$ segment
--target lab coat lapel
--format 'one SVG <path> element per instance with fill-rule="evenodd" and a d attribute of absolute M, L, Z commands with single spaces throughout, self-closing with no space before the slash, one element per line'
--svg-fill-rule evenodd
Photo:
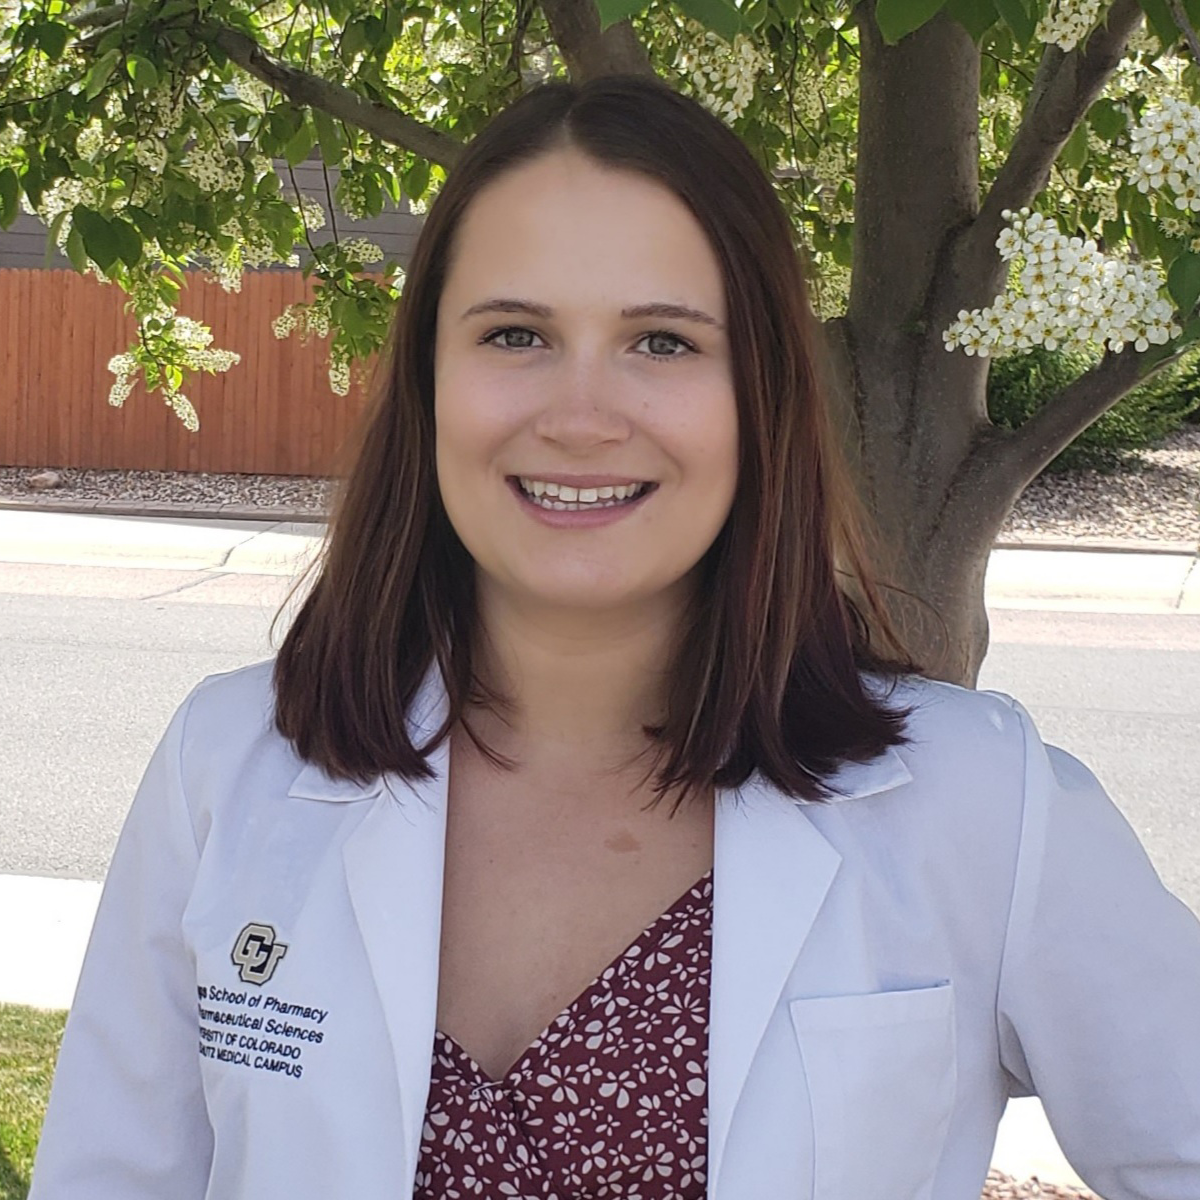
<path fill-rule="evenodd" d="M 343 861 L 348 892 L 387 1024 L 398 1080 L 407 1172 L 410 1183 L 416 1170 L 429 1084 L 432 1047 L 436 1025 L 449 746 L 446 740 L 427 760 L 437 775 L 432 780 L 409 783 L 391 776 L 382 778 L 371 810 L 343 846 Z M 415 717 L 409 728 L 421 740 L 440 725 L 445 698 L 440 675 L 433 670 L 422 687 L 416 711 L 429 711 L 431 700 L 434 714 L 425 720 Z"/>
<path fill-rule="evenodd" d="M 714 1198 L 733 1115 L 760 1042 L 787 979 L 816 918 L 842 859 L 797 804 L 755 776 L 737 792 L 719 791 L 715 821 L 713 949 L 710 1009 L 708 1196 Z"/>

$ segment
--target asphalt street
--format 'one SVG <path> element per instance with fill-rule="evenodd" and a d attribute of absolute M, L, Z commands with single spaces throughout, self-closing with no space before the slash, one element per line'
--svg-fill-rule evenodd
<path fill-rule="evenodd" d="M 186 573 L 77 565 L 0 565 L 0 649 L 5 687 L 0 692 L 0 727 L 5 745 L 0 760 L 0 872 L 101 879 L 144 764 L 174 707 L 202 676 L 262 659 L 271 653 L 270 621 L 287 591 L 285 579 L 251 575 L 219 575 L 197 588 Z M 1138 832 L 1168 885 L 1200 913 L 1200 616 L 999 610 L 993 613 L 993 643 L 980 684 L 1014 694 L 1028 706 L 1046 737 L 1086 761 L 1099 775 Z"/>

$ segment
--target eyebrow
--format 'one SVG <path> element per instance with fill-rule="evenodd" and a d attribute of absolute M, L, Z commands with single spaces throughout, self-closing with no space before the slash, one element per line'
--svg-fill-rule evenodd
<path fill-rule="evenodd" d="M 706 312 L 684 305 L 665 302 L 650 302 L 624 308 L 620 314 L 623 319 L 637 319 L 651 317 L 680 319 L 711 326 L 719 329 L 723 328 L 723 324 Z M 549 320 L 553 315 L 553 309 L 546 305 L 520 298 L 494 298 L 474 304 L 462 314 L 462 321 L 481 313 L 509 313 L 524 314 Z"/>

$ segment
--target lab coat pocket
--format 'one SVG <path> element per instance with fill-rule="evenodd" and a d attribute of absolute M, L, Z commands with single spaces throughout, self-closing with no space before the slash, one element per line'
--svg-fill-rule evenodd
<path fill-rule="evenodd" d="M 814 1142 L 813 1200 L 929 1200 L 957 1090 L 953 986 L 947 982 L 935 986 L 867 994 L 798 999 L 789 1002 L 792 1022 L 799 1043 L 811 1099 Z"/>

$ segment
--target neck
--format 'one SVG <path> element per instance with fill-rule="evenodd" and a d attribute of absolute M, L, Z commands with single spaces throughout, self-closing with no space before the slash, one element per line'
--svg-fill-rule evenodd
<path fill-rule="evenodd" d="M 660 597 L 657 603 L 619 611 L 568 611 L 513 604 L 507 597 L 487 595 L 481 589 L 476 673 L 512 700 L 514 708 L 505 714 L 474 710 L 468 715 L 472 725 L 492 748 L 525 764 L 561 764 L 569 769 L 636 755 L 649 745 L 641 726 L 661 722 L 665 716 L 667 676 L 684 607 L 678 595 Z"/>

